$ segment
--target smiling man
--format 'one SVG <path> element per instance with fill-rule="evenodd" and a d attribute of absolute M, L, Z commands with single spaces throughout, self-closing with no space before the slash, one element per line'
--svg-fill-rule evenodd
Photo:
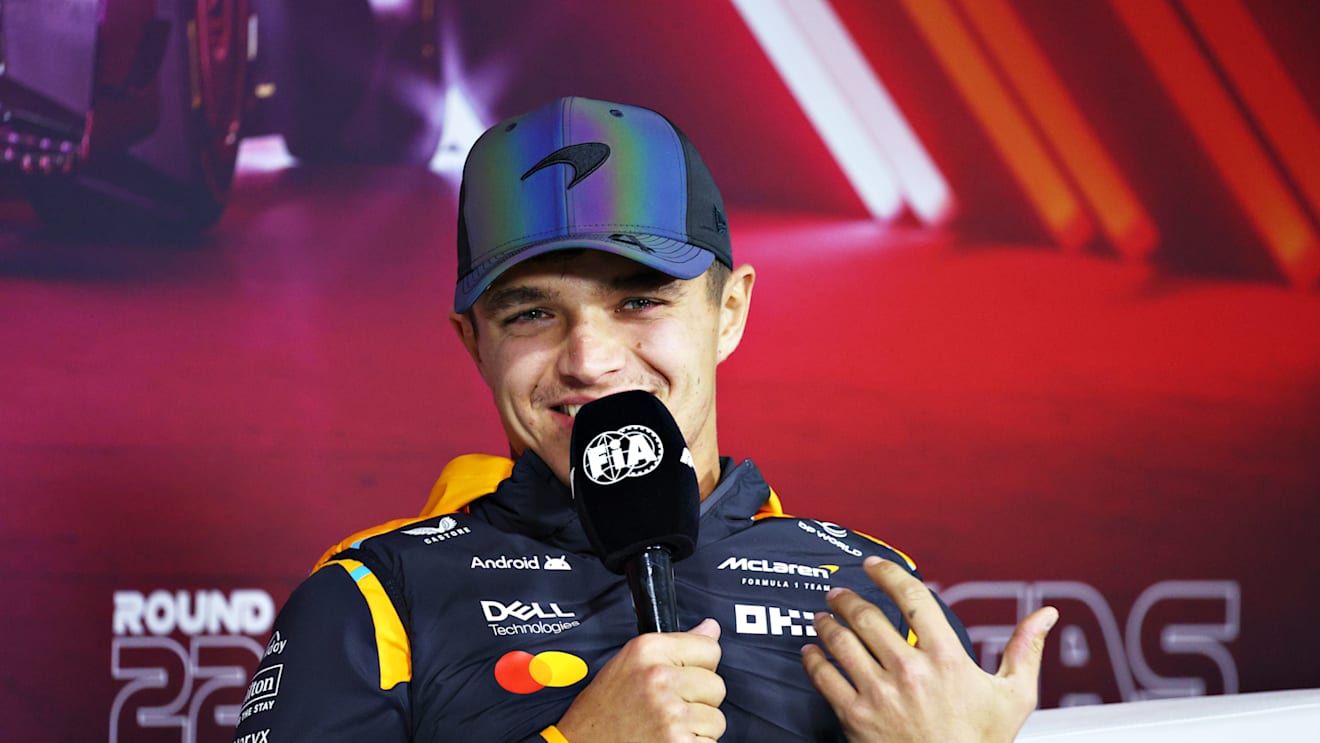
<path fill-rule="evenodd" d="M 710 494 L 721 474 L 716 444 L 715 367 L 734 350 L 742 334 L 754 278 L 751 266 L 708 268 L 709 277 L 679 280 L 629 259 L 600 250 L 566 250 L 530 258 L 509 270 L 475 302 L 473 310 L 454 321 L 493 396 L 514 455 L 530 450 L 542 457 L 562 482 L 569 480 L 569 446 L 574 414 L 581 405 L 614 392 L 644 389 L 660 398 L 678 422 L 696 462 L 701 493 Z"/>
<path fill-rule="evenodd" d="M 813 740 L 1010 741 L 1033 707 L 1043 641 L 1058 614 L 1048 607 L 1022 621 L 996 675 L 980 670 L 960 622 L 921 583 L 911 560 L 882 542 L 829 522 L 788 516 L 752 462 L 721 457 L 717 438 L 716 369 L 739 345 L 750 309 L 755 271 L 734 262 L 722 198 L 694 146 L 667 119 L 650 109 L 567 97 L 492 127 L 475 144 L 464 171 L 459 220 L 459 272 L 452 323 L 490 390 L 509 442 L 510 459 L 469 454 L 447 465 L 420 519 L 393 522 L 353 536 L 329 552 L 280 613 L 273 641 L 242 704 L 236 740 L 509 741 L 754 741 Z M 697 551 L 674 567 L 682 632 L 638 635 L 628 586 L 601 565 L 578 519 L 568 486 L 573 415 L 586 403 L 627 389 L 649 391 L 671 411 L 692 453 L 701 497 Z"/>

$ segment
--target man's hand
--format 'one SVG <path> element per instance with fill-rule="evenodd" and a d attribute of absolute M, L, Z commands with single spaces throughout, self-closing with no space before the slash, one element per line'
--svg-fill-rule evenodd
<path fill-rule="evenodd" d="M 713 619 L 707 619 L 690 631 L 678 633 L 648 633 L 634 638 L 606 663 L 590 684 L 578 695 L 556 727 L 571 743 L 590 743 L 594 741 L 716 741 L 725 732 L 725 719 L 719 708 L 725 696 L 724 682 L 715 672 L 721 656 L 719 644 L 720 627 Z"/>
<path fill-rule="evenodd" d="M 833 589 L 827 597 L 829 607 L 848 627 L 826 613 L 816 615 L 814 623 L 819 637 L 848 677 L 829 663 L 820 647 L 810 645 L 803 648 L 803 663 L 808 676 L 833 707 L 850 741 L 936 741 L 948 743 L 1012 741 L 1037 702 L 1037 682 L 1046 634 L 1058 619 L 1057 609 L 1045 606 L 1020 622 L 1008 644 L 997 675 L 987 674 L 970 659 L 928 588 L 897 564 L 871 556 L 863 563 L 868 576 L 895 601 L 919 640 L 911 647 L 879 608 L 847 589 Z"/>

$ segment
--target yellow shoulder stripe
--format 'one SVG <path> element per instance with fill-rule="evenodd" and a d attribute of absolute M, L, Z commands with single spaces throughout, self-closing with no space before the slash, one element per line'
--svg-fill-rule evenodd
<path fill-rule="evenodd" d="M 337 565 L 345 570 L 354 581 L 367 603 L 373 620 L 380 668 L 380 686 L 385 691 L 411 679 L 411 650 L 408 638 L 396 609 L 376 575 L 359 561 L 345 558 L 331 560 L 335 555 L 357 546 L 365 539 L 394 530 L 419 519 L 461 510 L 474 500 L 495 490 L 496 486 L 512 472 L 513 462 L 507 458 L 470 453 L 456 458 L 444 468 L 422 512 L 418 517 L 397 519 L 360 531 L 342 540 L 325 551 L 315 565 L 312 572 L 328 565 Z"/>
<path fill-rule="evenodd" d="M 768 500 L 753 517 L 754 521 L 771 517 L 796 518 L 788 514 L 784 513 L 781 502 L 776 492 L 771 488 Z M 901 556 L 911 570 L 916 570 L 916 563 L 911 557 L 884 541 L 860 531 L 852 530 L 856 534 L 884 547 Z"/>
<path fill-rule="evenodd" d="M 380 688 L 385 691 L 411 679 L 411 654 L 409 641 L 395 607 L 377 577 L 361 562 L 349 559 L 332 560 L 326 565 L 337 565 L 343 568 L 354 581 L 367 603 L 374 624 L 380 673 Z"/>
<path fill-rule="evenodd" d="M 761 506 L 757 513 L 753 515 L 753 520 L 758 520 L 769 517 L 781 516 L 785 516 L 780 499 L 774 489 L 770 487 L 770 494 L 765 504 Z"/>
<path fill-rule="evenodd" d="M 853 530 L 854 533 L 891 550 L 901 556 L 911 570 L 916 570 L 916 564 L 914 560 L 905 553 L 884 541 L 863 532 Z"/>
<path fill-rule="evenodd" d="M 321 567 L 334 556 L 345 550 L 356 546 L 365 539 L 394 530 L 419 519 L 459 511 L 478 498 L 494 491 L 497 485 L 512 473 L 513 463 L 509 458 L 480 454 L 470 454 L 457 457 L 446 465 L 433 488 L 425 506 L 418 517 L 395 519 L 358 532 L 340 541 L 326 550 L 314 566 L 312 572 Z"/>
<path fill-rule="evenodd" d="M 362 541 L 372 536 L 388 532 L 418 520 L 414 517 L 404 519 L 397 519 L 360 531 L 344 539 L 327 549 L 312 568 L 312 573 L 330 562 L 331 558 L 349 548 L 355 547 Z"/>
<path fill-rule="evenodd" d="M 419 516 L 426 517 L 454 512 L 462 509 L 478 498 L 494 491 L 499 483 L 511 475 L 514 464 L 509 458 L 482 454 L 469 454 L 457 457 L 445 466 L 433 487 L 427 502 Z"/>

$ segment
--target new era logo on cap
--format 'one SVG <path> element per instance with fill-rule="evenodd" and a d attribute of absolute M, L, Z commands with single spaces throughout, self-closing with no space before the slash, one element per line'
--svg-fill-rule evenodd
<path fill-rule="evenodd" d="M 465 166 L 460 198 L 458 234 L 458 279 L 454 309 L 464 313 L 504 271 L 523 260 L 552 251 L 573 248 L 597 249 L 621 255 L 682 280 L 700 276 L 716 258 L 732 268 L 732 255 L 721 195 L 695 148 L 665 117 L 650 109 L 582 98 L 563 98 L 492 127 L 474 144 Z"/>

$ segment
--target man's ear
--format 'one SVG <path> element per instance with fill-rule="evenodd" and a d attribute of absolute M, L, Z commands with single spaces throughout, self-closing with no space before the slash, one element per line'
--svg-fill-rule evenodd
<path fill-rule="evenodd" d="M 754 268 L 748 264 L 744 264 L 732 270 L 725 285 L 720 306 L 720 324 L 717 351 L 717 362 L 722 362 L 731 355 L 738 346 L 743 335 L 750 310 L 751 299 L 756 276 Z"/>
<path fill-rule="evenodd" d="M 470 356 L 480 370 L 481 360 L 477 342 L 477 335 L 472 323 L 471 313 L 462 314 L 455 312 L 451 312 L 449 318 L 451 325 Z"/>

